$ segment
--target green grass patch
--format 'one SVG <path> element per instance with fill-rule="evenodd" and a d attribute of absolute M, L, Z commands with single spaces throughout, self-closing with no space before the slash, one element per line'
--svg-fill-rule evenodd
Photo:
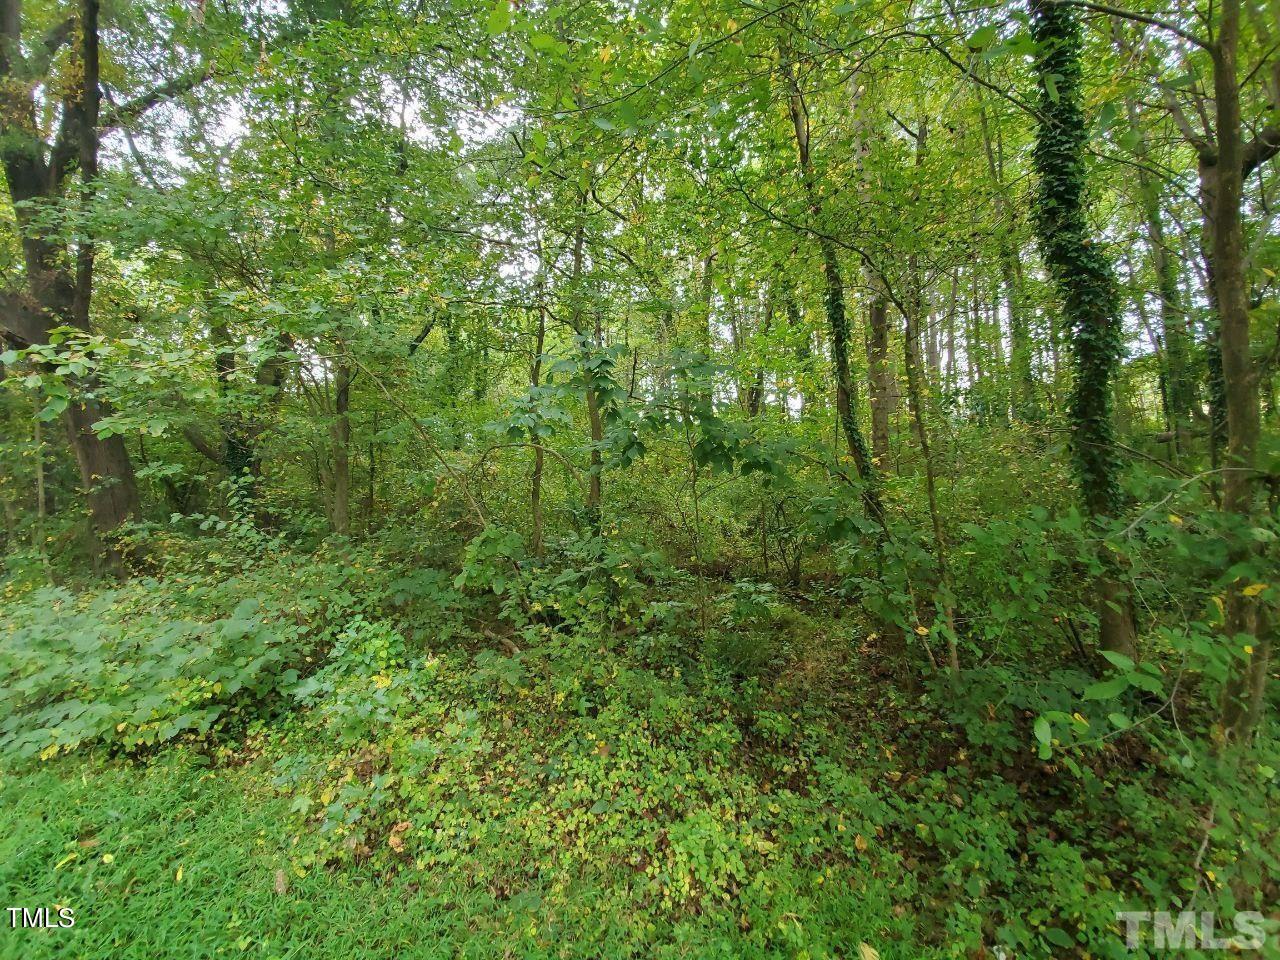
<path fill-rule="evenodd" d="M 882 889 L 863 890 L 851 872 L 815 867 L 803 890 L 784 891 L 803 912 L 777 910 L 770 930 L 745 924 L 735 909 L 716 907 L 664 922 L 639 902 L 618 910 L 623 876 L 535 873 L 516 891 L 495 885 L 483 852 L 441 868 L 392 870 L 375 862 L 297 870 L 287 802 L 266 790 L 256 768 L 209 770 L 198 756 L 177 750 L 146 766 L 67 761 L 5 776 L 0 783 L 0 897 L 5 905 L 73 907 L 77 923 L 71 929 L 23 930 L 6 927 L 0 935 L 0 958 L 76 957 L 149 960 L 204 957 L 339 958 L 406 956 L 430 958 L 573 957 L 818 957 L 839 955 L 836 944 L 876 940 L 886 958 L 924 955 L 880 940 L 886 923 L 898 924 Z"/>

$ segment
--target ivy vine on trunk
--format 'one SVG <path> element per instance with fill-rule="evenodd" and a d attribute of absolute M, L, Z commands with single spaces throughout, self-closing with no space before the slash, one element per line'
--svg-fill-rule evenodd
<path fill-rule="evenodd" d="M 1080 26 L 1075 8 L 1055 0 L 1031 0 L 1032 34 L 1038 49 L 1039 120 L 1033 156 L 1038 181 L 1034 212 L 1035 225 L 1043 257 L 1061 305 L 1073 350 L 1074 380 L 1070 401 L 1073 455 L 1085 507 L 1095 522 L 1116 515 L 1119 509 L 1118 464 L 1112 429 L 1111 380 L 1122 354 L 1118 295 L 1111 265 L 1102 249 L 1091 239 L 1086 213 L 1086 167 L 1087 129 L 1081 103 Z M 1136 649 L 1130 599 L 1120 579 L 1113 554 L 1104 547 L 1099 553 L 1103 569 L 1097 584 L 1100 643 L 1104 649 L 1134 657 Z"/>

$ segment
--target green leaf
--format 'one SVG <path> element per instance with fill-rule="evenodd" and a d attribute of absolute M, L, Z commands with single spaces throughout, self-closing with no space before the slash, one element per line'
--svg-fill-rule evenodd
<path fill-rule="evenodd" d="M 969 49 L 977 51 L 986 49 L 995 41 L 998 35 L 998 26 L 993 24 L 988 24 L 975 31 L 969 38 L 967 42 Z"/>
<path fill-rule="evenodd" d="M 492 35 L 497 35 L 505 32 L 511 26 L 513 11 L 509 0 L 496 0 L 490 12 L 486 25 L 488 32 Z"/>
<path fill-rule="evenodd" d="M 1098 700 L 1113 699 L 1129 687 L 1129 679 L 1125 676 L 1117 676 L 1105 681 L 1092 684 L 1084 690 L 1083 697 L 1087 700 Z"/>
<path fill-rule="evenodd" d="M 1051 744 L 1052 732 L 1051 724 L 1044 716 L 1037 718 L 1034 724 L 1034 734 L 1038 742 L 1043 745 Z"/>
<path fill-rule="evenodd" d="M 1114 666 L 1121 670 L 1126 671 L 1132 670 L 1135 665 L 1135 661 L 1129 657 L 1123 654 L 1113 651 L 1105 650 L 1101 652 L 1101 656 Z"/>
<path fill-rule="evenodd" d="M 1059 98 L 1058 90 L 1056 80 L 1056 75 L 1047 72 L 1041 74 L 1041 78 L 1048 96 L 1051 101 L 1056 103 Z"/>
<path fill-rule="evenodd" d="M 1044 932 L 1045 938 L 1057 946 L 1066 947 L 1072 947 L 1074 942 L 1068 934 L 1059 928 L 1047 928 Z"/>

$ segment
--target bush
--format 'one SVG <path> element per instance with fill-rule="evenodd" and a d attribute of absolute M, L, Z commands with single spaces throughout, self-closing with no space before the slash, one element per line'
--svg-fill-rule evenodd
<path fill-rule="evenodd" d="M 302 633 L 298 626 L 269 621 L 257 599 L 243 599 L 227 617 L 204 621 L 177 616 L 173 604 L 156 604 L 157 583 L 141 582 L 126 589 L 78 597 L 61 588 L 40 589 L 10 609 L 0 649 L 0 751 L 45 758 L 89 742 L 103 742 L 130 749 L 168 741 L 185 734 L 203 734 L 247 702 L 257 703 L 294 683 Z"/>

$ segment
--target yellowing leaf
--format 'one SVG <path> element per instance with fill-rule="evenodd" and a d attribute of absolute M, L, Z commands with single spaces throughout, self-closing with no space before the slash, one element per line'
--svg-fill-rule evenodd
<path fill-rule="evenodd" d="M 923 636 L 929 633 L 929 629 L 921 625 L 915 627 L 915 632 L 919 635 Z"/>
<path fill-rule="evenodd" d="M 880 960 L 880 956 L 877 950 L 865 942 L 861 942 L 858 948 L 860 960 Z"/>
<path fill-rule="evenodd" d="M 1168 518 L 1171 523 L 1179 526 L 1183 524 L 1183 519 L 1175 514 L 1169 514 Z"/>
<path fill-rule="evenodd" d="M 109 865 L 114 862 L 114 855 L 110 853 L 106 853 L 101 858 L 103 863 Z"/>
<path fill-rule="evenodd" d="M 180 865 L 176 872 L 175 877 L 175 883 L 181 883 L 184 872 L 184 868 Z"/>
<path fill-rule="evenodd" d="M 1244 588 L 1242 592 L 1245 597 L 1255 597 L 1257 596 L 1267 589 L 1268 585 L 1263 583 L 1254 583 Z"/>
<path fill-rule="evenodd" d="M 408 821 L 401 821 L 393 826 L 388 837 L 388 844 L 392 850 L 398 853 L 403 852 L 405 845 L 403 838 L 403 834 L 412 828 L 412 823 Z"/>

